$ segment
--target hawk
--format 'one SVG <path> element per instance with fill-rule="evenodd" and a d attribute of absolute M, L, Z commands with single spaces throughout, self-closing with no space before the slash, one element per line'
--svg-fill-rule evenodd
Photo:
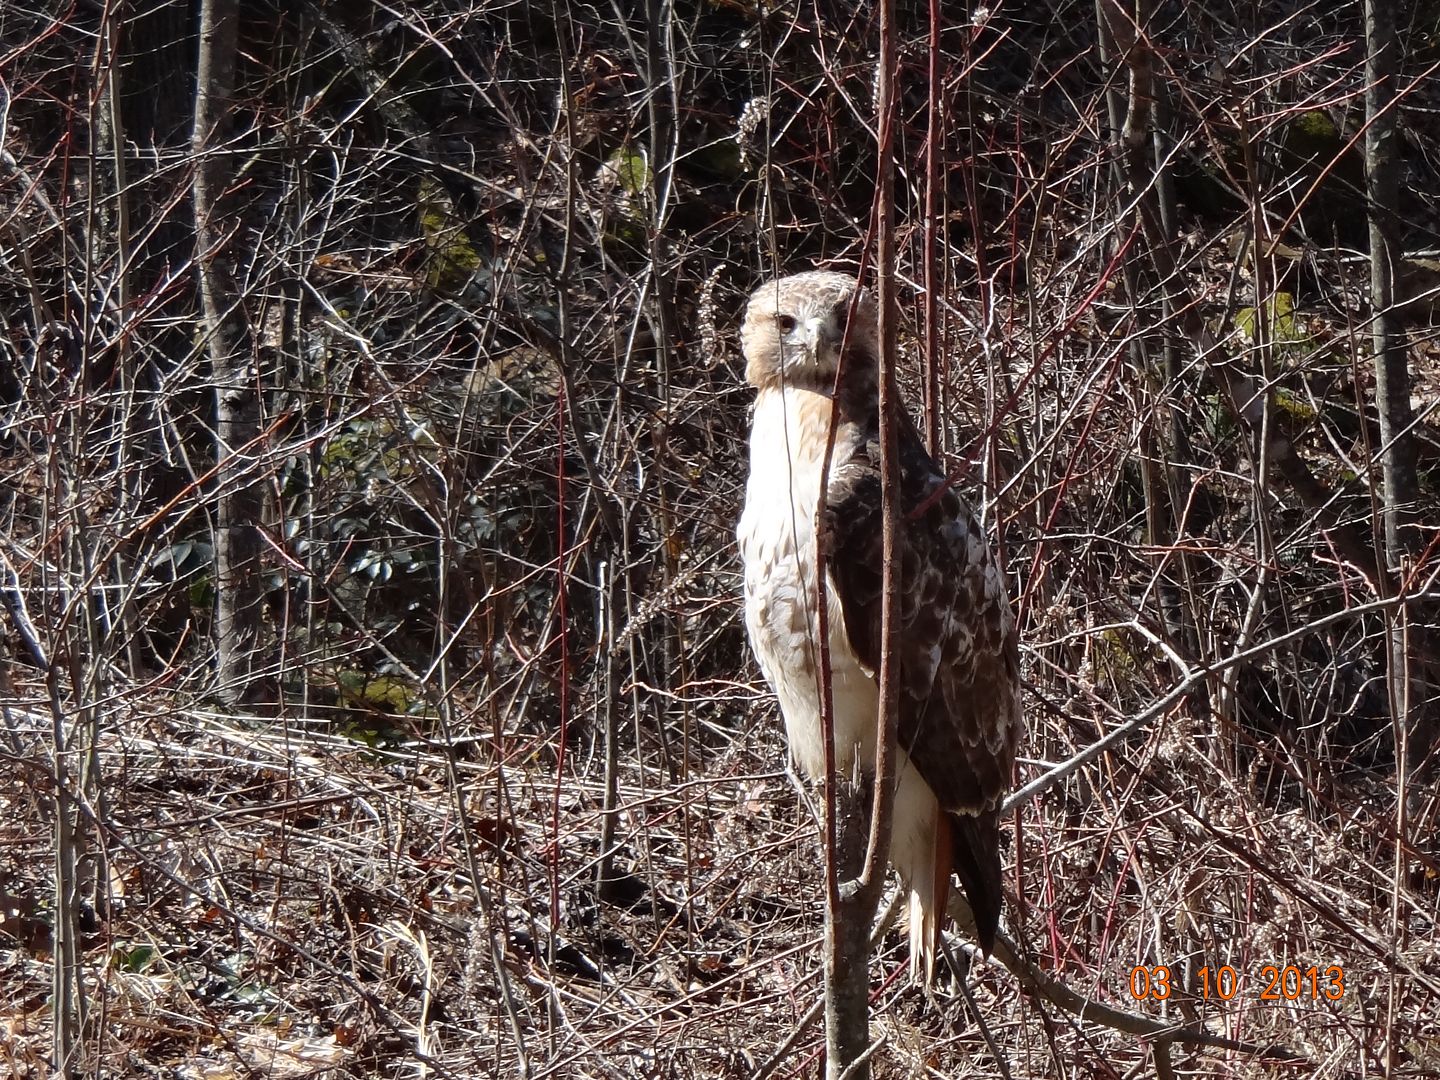
<path fill-rule="evenodd" d="M 737 533 L 744 564 L 744 606 L 748 634 L 763 673 L 777 696 L 793 761 L 813 781 L 824 776 L 817 638 L 816 515 L 821 485 L 825 484 L 826 594 L 837 772 L 873 771 L 878 723 L 882 562 L 877 313 L 874 299 L 848 275 L 810 271 L 763 284 L 749 299 L 741 333 L 747 381 L 756 388 L 746 500 Z M 897 446 L 900 476 L 899 620 L 894 637 L 899 681 L 897 785 L 890 857 L 907 890 L 912 974 L 932 978 L 953 870 L 965 889 L 982 949 L 991 952 L 1002 903 L 998 813 L 1023 730 L 1016 635 L 1003 580 L 975 515 L 950 486 L 902 409 Z M 837 431 L 829 473 L 821 476 L 831 418 Z M 835 385 L 844 342 L 843 381 Z"/>

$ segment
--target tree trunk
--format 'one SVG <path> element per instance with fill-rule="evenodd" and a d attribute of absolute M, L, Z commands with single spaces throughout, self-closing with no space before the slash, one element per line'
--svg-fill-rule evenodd
<path fill-rule="evenodd" d="M 869 1045 L 869 983 L 870 927 L 876 909 L 860 882 L 865 862 L 873 791 L 878 790 L 867 775 L 856 785 L 847 777 L 835 775 L 825 812 L 834 819 L 834 876 L 839 888 L 827 898 L 824 946 L 825 986 L 826 1077 L 830 1080 L 865 1080 L 870 1073 L 863 1057 Z"/>
<path fill-rule="evenodd" d="M 224 186 L 234 171 L 227 153 L 235 70 L 238 0 L 202 0 L 192 151 L 196 162 L 193 194 L 196 220 L 197 262 L 216 408 L 215 625 L 218 694 L 230 704 L 242 698 L 250 678 L 259 623 L 258 524 L 260 513 L 259 489 L 249 465 L 258 426 L 258 396 L 252 363 L 253 345 L 230 258 L 231 241 L 239 225 Z"/>
<path fill-rule="evenodd" d="M 1416 553 L 1418 536 L 1413 527 L 1418 487 L 1406 334 L 1394 309 L 1395 255 L 1397 243 L 1399 160 L 1396 153 L 1395 83 L 1400 53 L 1392 5 L 1384 0 L 1366 0 L 1367 69 L 1365 159 L 1371 273 L 1372 341 L 1376 372 L 1376 403 L 1381 441 L 1383 556 L 1388 578 L 1399 589 L 1405 589 L 1409 557 Z M 1426 621 L 1421 610 L 1397 611 L 1389 625 L 1387 644 L 1398 762 L 1413 773 L 1424 764 L 1430 749 L 1428 714 L 1433 711 L 1426 697 L 1425 665 L 1412 664 L 1412 658 L 1427 658 Z"/>
<path fill-rule="evenodd" d="M 1382 446 L 1383 507 L 1385 552 L 1392 573 L 1398 569 L 1402 556 L 1413 549 L 1413 540 L 1405 533 L 1417 495 L 1415 443 L 1410 428 L 1412 421 L 1407 341 L 1393 308 L 1399 162 L 1395 152 L 1396 112 L 1392 106 L 1399 48 L 1391 5 L 1381 0 L 1366 0 L 1367 72 L 1365 155 L 1371 270 L 1372 336 L 1376 367 L 1376 395 Z"/>

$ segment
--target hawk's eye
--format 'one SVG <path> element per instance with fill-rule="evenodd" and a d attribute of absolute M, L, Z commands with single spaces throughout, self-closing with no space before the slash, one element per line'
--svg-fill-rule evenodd
<path fill-rule="evenodd" d="M 782 314 L 777 316 L 777 326 L 782 334 L 790 334 L 796 327 L 797 323 L 795 318 L 787 314 Z"/>

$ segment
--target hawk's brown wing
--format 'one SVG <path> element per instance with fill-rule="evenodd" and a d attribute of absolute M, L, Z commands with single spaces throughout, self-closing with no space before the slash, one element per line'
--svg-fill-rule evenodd
<path fill-rule="evenodd" d="M 902 512 L 899 621 L 894 639 L 900 679 L 897 740 L 951 818 L 955 864 L 971 904 L 982 946 L 990 950 L 1002 899 L 996 811 L 1008 786 L 1020 732 L 1018 658 L 1015 634 L 1003 583 L 978 521 L 955 490 L 944 490 L 921 516 L 910 515 L 945 482 L 908 420 L 902 420 L 899 441 Z M 860 660 L 878 675 L 881 622 L 882 543 L 878 438 L 874 430 L 834 472 L 827 496 L 828 570 L 841 601 L 846 631 Z"/>

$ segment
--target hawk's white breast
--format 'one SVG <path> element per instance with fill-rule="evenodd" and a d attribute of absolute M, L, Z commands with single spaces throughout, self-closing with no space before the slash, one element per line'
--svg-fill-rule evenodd
<path fill-rule="evenodd" d="M 801 771 L 816 781 L 824 776 L 824 747 L 820 714 L 815 573 L 815 519 L 832 401 L 825 395 L 797 388 L 767 388 L 757 396 L 750 440 L 751 458 L 745 505 L 737 532 L 745 569 L 745 610 L 748 633 L 766 679 L 775 690 L 784 719 L 791 756 Z M 917 964 L 944 914 L 926 907 L 935 890 L 936 831 L 939 806 L 935 796 L 902 748 L 897 748 L 897 785 L 890 859 L 910 887 L 912 956 Z M 865 770 L 873 770 L 879 701 L 877 682 L 855 654 L 846 632 L 841 604 L 829 580 L 826 590 L 837 774 L 852 775 L 857 758 Z M 838 427 L 832 463 L 846 460 L 860 434 L 851 424 Z"/>
<path fill-rule="evenodd" d="M 815 572 L 815 516 L 821 484 L 821 469 L 832 404 L 827 395 L 794 387 L 762 389 L 756 401 L 750 441 L 751 459 L 745 506 L 737 532 L 745 569 L 745 608 L 747 629 L 764 674 L 777 693 L 792 754 L 799 768 L 813 779 L 823 775 L 824 759 L 820 729 Z M 872 761 L 878 697 L 874 681 L 860 663 L 846 635 L 840 603 L 829 584 L 828 623 L 836 734 L 836 768 L 848 772 L 858 746 L 863 764 Z M 844 423 L 837 432 L 833 461 L 844 461 L 858 432 Z"/>

